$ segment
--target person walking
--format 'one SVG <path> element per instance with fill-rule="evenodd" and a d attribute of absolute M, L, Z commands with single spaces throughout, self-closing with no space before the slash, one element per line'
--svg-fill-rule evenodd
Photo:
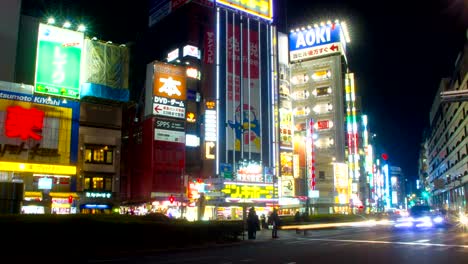
<path fill-rule="evenodd" d="M 259 225 L 259 222 L 258 217 L 256 214 L 254 207 L 252 207 L 249 211 L 247 221 L 248 235 L 248 239 L 256 239 L 256 232 Z"/>
<path fill-rule="evenodd" d="M 278 227 L 280 223 L 280 221 L 276 208 L 274 208 L 272 213 L 270 217 L 269 216 L 269 221 L 271 221 L 273 227 L 272 228 L 272 238 L 279 238 L 277 234 L 278 230 Z"/>

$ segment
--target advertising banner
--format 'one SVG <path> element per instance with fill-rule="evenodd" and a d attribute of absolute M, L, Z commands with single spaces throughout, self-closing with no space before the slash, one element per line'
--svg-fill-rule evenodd
<path fill-rule="evenodd" d="M 342 52 L 343 48 L 341 44 L 343 39 L 343 35 L 340 24 L 333 23 L 331 24 L 323 25 L 299 31 L 294 31 L 289 34 L 289 38 L 290 60 L 293 61 L 302 60 L 325 55 Z"/>
<path fill-rule="evenodd" d="M 51 95 L 79 99 L 80 86 L 81 58 L 84 40 L 84 33 L 43 24 L 39 24 L 39 31 L 37 49 L 35 80 L 35 92 Z"/>
<path fill-rule="evenodd" d="M 286 176 L 293 176 L 293 153 L 291 152 L 282 152 L 280 153 L 281 171 L 281 177 Z"/>
<path fill-rule="evenodd" d="M 273 16 L 273 0 L 244 1 L 246 0 L 217 0 L 217 3 L 245 12 L 268 20 L 272 20 Z"/>
<path fill-rule="evenodd" d="M 186 71 L 184 67 L 171 65 L 160 62 L 154 62 L 154 73 L 153 92 L 154 96 L 165 97 L 171 99 L 182 100 L 186 100 Z"/>
<path fill-rule="evenodd" d="M 242 29 L 243 39 L 242 51 L 243 49 L 242 81 L 241 78 L 241 64 L 240 27 L 235 26 L 233 31 L 232 24 L 228 26 L 228 92 L 228 107 L 227 118 L 230 128 L 227 135 L 228 143 L 228 149 L 233 150 L 240 151 L 242 145 L 245 152 L 260 153 L 261 148 L 260 127 L 260 106 L 259 65 L 258 32 L 251 30 L 248 38 L 248 30 Z M 248 58 L 248 49 L 250 49 L 250 58 Z M 235 142 L 232 140 L 235 134 Z M 242 94 L 242 105 L 241 107 L 241 96 Z M 241 80 L 242 82 L 242 92 L 241 89 Z M 250 37 L 250 43 L 247 42 Z"/>
<path fill-rule="evenodd" d="M 75 102 L 68 102 L 64 104 L 62 100 L 56 99 L 48 100 L 47 97 L 0 91 L 0 135 L 0 160 L 5 161 L 12 161 L 38 163 L 63 164 L 69 164 L 77 161 L 79 120 L 79 103 Z"/>
<path fill-rule="evenodd" d="M 246 183 L 228 182 L 224 182 L 224 187 L 222 191 L 226 196 L 226 200 L 229 202 L 244 202 L 267 201 L 271 201 L 277 197 L 277 188 L 272 184 Z"/>
<path fill-rule="evenodd" d="M 290 176 L 282 176 L 280 180 L 281 184 L 280 187 L 281 185 L 280 197 L 294 197 L 295 195 L 295 181 L 294 177 Z"/>

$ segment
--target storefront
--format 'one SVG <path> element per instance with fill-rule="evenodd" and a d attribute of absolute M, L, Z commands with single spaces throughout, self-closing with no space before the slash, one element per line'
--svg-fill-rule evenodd
<path fill-rule="evenodd" d="M 76 167 L 78 142 L 79 106 L 78 102 L 55 99 L 24 93 L 13 92 L 0 89 L 0 181 L 23 183 L 25 192 L 21 213 L 47 213 L 67 214 L 76 212 L 76 200 L 78 196 L 76 192 L 77 171 Z"/>

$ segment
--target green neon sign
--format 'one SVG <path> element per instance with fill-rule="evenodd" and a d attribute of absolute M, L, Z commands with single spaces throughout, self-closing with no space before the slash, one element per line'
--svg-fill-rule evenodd
<path fill-rule="evenodd" d="M 73 31 L 42 24 L 40 24 L 38 41 L 36 67 L 35 92 L 49 95 L 79 99 L 80 83 L 81 57 L 84 38 L 83 33 Z"/>

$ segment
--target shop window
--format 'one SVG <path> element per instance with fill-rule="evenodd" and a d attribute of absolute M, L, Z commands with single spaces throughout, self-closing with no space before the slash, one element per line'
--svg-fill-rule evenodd
<path fill-rule="evenodd" d="M 113 164 L 113 148 L 111 147 L 99 145 L 87 145 L 85 149 L 85 161 L 86 163 L 107 164 Z"/>

